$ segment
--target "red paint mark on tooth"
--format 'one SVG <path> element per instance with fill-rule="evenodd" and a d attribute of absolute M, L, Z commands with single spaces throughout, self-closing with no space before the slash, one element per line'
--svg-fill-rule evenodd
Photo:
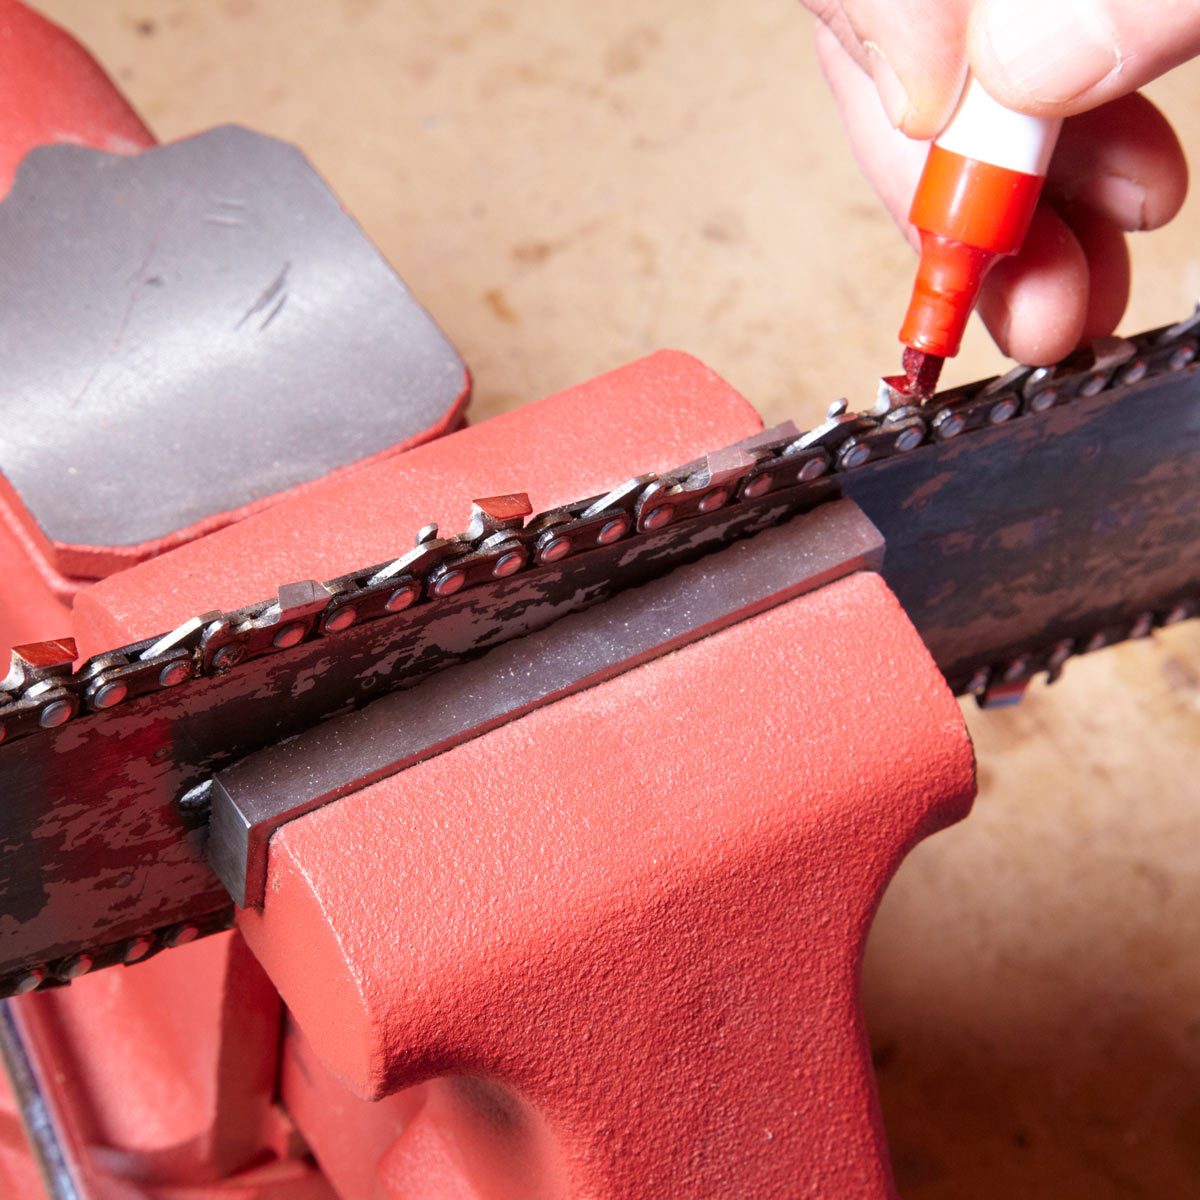
<path fill-rule="evenodd" d="M 935 391 L 945 360 L 939 356 L 920 351 L 911 347 L 905 347 L 902 358 L 904 373 L 903 386 L 898 389 L 910 394 L 928 397 Z"/>

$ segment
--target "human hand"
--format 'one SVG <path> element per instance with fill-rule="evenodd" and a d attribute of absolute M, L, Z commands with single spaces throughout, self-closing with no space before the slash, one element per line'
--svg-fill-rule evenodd
<path fill-rule="evenodd" d="M 1006 106 L 1036 115 L 1067 117 L 1041 201 L 1020 254 L 998 262 L 987 278 L 978 310 L 1002 351 L 1021 362 L 1041 364 L 1063 357 L 1084 339 L 1111 333 L 1124 311 L 1129 291 L 1129 261 L 1125 233 L 1161 227 L 1179 211 L 1187 189 L 1187 166 L 1181 146 L 1166 117 L 1135 89 L 1200 52 L 1200 0 L 803 0 L 818 18 L 818 54 L 859 162 L 887 208 L 915 246 L 917 240 L 906 216 L 927 149 L 921 140 L 935 137 L 952 114 L 969 71 Z"/>

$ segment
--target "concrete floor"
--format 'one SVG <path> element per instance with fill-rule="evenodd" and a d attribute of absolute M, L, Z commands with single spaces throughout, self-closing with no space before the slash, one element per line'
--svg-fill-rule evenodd
<path fill-rule="evenodd" d="M 464 353 L 477 375 L 477 420 L 668 344 L 693 351 L 738 386 L 768 418 L 813 423 L 836 395 L 863 404 L 896 355 L 895 332 L 913 270 L 910 253 L 858 177 L 812 57 L 808 19 L 794 0 L 506 0 L 111 0 L 44 0 L 41 7 L 89 43 L 163 140 L 233 120 L 298 142 Z M 982 767 L 976 814 L 914 852 L 885 900 L 865 963 L 865 997 L 898 1179 L 905 1200 L 1197 1196 L 1200 1185 L 1200 629 L 1193 626 L 1074 665 L 1052 691 L 1039 690 L 1015 713 L 967 713 Z M 1200 292 L 1199 201 L 1168 230 L 1137 239 L 1130 330 L 1183 316 Z M 1153 89 L 1191 147 L 1200 148 L 1200 69 L 1186 68 Z M 950 381 L 992 373 L 999 358 L 976 330 Z"/>

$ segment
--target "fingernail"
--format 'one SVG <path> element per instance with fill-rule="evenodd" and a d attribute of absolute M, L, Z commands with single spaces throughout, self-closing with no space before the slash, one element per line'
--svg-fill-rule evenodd
<path fill-rule="evenodd" d="M 1122 64 L 1113 29 L 1093 0 L 990 0 L 984 20 L 984 31 L 999 69 L 1005 74 L 1012 89 L 1034 101 L 1046 103 L 1065 103 L 1094 87 Z"/>
<path fill-rule="evenodd" d="M 875 43 L 867 41 L 864 45 L 870 65 L 871 74 L 888 118 L 894 127 L 901 129 L 912 111 L 912 104 L 906 89 L 880 49 Z"/>

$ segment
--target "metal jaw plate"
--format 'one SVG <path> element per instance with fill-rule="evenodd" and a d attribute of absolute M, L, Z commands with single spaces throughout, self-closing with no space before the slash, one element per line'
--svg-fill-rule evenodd
<path fill-rule="evenodd" d="M 482 657 L 444 671 L 412 689 L 387 696 L 357 712 L 330 720 L 297 737 L 256 753 L 216 775 L 213 787 L 208 851 L 210 864 L 240 906 L 262 905 L 270 837 L 280 826 L 325 804 L 517 718 L 539 706 L 594 685 L 698 639 L 859 570 L 880 570 L 884 547 L 881 534 L 853 502 L 839 500 L 620 595 L 588 611 L 567 616 L 540 632 L 506 643 Z"/>
<path fill-rule="evenodd" d="M 36 149 L 22 163 L 11 194 L 0 206 L 0 255 L 5 263 L 0 333 L 4 348 L 5 388 L 0 400 L 0 464 L 6 479 L 47 539 L 71 547 L 126 547 L 163 539 L 218 514 L 236 511 L 410 440 L 438 424 L 463 396 L 468 376 L 458 355 L 297 148 L 229 125 L 130 157 L 65 145 Z"/>

